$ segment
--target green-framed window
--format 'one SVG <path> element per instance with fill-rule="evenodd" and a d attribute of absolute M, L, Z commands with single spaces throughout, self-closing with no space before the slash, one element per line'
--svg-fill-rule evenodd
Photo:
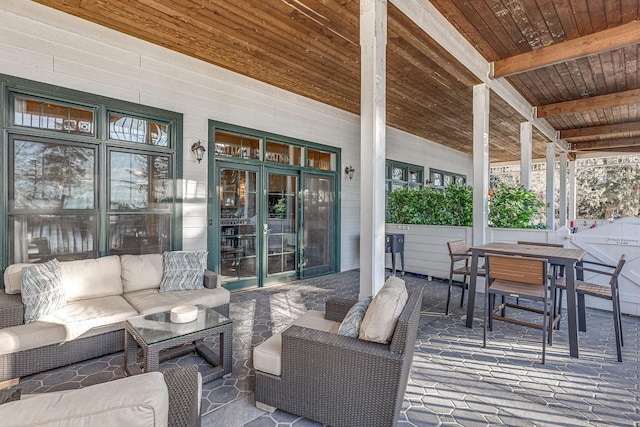
<path fill-rule="evenodd" d="M 429 178 L 430 184 L 432 188 L 443 189 L 449 185 L 454 183 L 459 184 L 466 184 L 466 176 L 464 175 L 448 172 L 441 170 L 431 168 L 429 172 Z"/>
<path fill-rule="evenodd" d="M 178 181 L 181 177 L 182 114 L 176 113 L 2 75 L 2 98 L 6 112 L 2 118 L 2 173 L 5 185 L 0 188 L 4 204 L 0 213 L 6 234 L 0 236 L 0 251 L 3 266 L 21 262 L 33 263 L 55 258 L 62 260 L 90 258 L 112 254 L 160 253 L 181 247 L 181 207 L 176 198 Z"/>
<path fill-rule="evenodd" d="M 386 191 L 390 192 L 400 188 L 408 187 L 411 189 L 418 189 L 422 188 L 424 181 L 424 167 L 390 160 L 386 160 Z"/>

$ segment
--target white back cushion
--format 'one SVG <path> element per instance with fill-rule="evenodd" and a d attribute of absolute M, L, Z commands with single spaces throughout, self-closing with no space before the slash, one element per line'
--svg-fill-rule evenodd
<path fill-rule="evenodd" d="M 68 301 L 72 301 L 106 296 L 121 295 L 123 291 L 121 276 L 121 265 L 119 256 L 115 255 L 102 258 L 61 262 L 62 282 L 66 290 Z"/>
<path fill-rule="evenodd" d="M 148 289 L 159 289 L 163 274 L 163 254 L 146 254 L 144 255 L 122 255 L 120 258 L 122 270 L 122 281 L 124 292 L 130 292 Z"/>

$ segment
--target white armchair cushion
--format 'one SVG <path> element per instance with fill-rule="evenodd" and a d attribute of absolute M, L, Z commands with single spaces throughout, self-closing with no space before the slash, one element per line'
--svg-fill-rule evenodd
<path fill-rule="evenodd" d="M 359 338 L 364 340 L 386 344 L 390 342 L 396 327 L 397 321 L 408 300 L 408 295 L 404 280 L 392 275 L 387 280 L 382 288 L 374 297 L 369 307 L 366 312 L 360 328 Z"/>
<path fill-rule="evenodd" d="M 264 372 L 279 376 L 281 375 L 282 339 L 281 332 L 273 335 L 262 343 L 254 347 L 253 360 L 255 370 Z M 307 311 L 291 324 L 312 329 L 333 333 L 337 333 L 340 323 L 325 319 L 325 313 L 318 311 Z"/>
<path fill-rule="evenodd" d="M 169 396 L 163 376 L 158 371 L 94 385 L 86 388 L 22 396 L 21 400 L 0 405 L 0 417 L 3 426 L 54 426 L 58 427 L 101 426 L 126 426 L 167 427 L 168 418 Z"/>

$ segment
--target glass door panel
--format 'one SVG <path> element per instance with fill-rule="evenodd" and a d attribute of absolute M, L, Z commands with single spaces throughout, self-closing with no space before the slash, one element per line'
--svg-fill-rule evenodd
<path fill-rule="evenodd" d="M 248 170 L 241 170 L 221 167 L 219 171 L 220 194 L 219 198 L 220 214 L 219 232 L 220 240 L 219 260 L 220 264 L 220 272 L 224 281 L 232 281 L 252 279 L 257 283 L 259 268 L 257 248 L 258 246 L 256 230 L 257 208 L 257 172 Z"/>
<path fill-rule="evenodd" d="M 335 239 L 335 184 L 333 176 L 314 174 L 304 174 L 303 193 L 303 256 L 301 276 L 307 277 L 332 272 L 336 270 Z"/>
<path fill-rule="evenodd" d="M 263 226 L 263 232 L 265 236 L 267 261 L 266 266 L 267 277 L 277 275 L 280 280 L 284 274 L 288 278 L 297 277 L 298 229 L 298 176 L 270 170 L 267 173 L 267 186 L 266 190 L 267 198 L 265 205 L 266 209 L 266 221 Z"/>

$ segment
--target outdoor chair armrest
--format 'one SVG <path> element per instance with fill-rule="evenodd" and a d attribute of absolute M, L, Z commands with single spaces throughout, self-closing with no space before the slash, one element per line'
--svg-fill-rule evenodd
<path fill-rule="evenodd" d="M 209 270 L 205 270 L 204 273 L 204 287 L 207 288 L 212 289 L 216 288 L 221 287 L 221 276 L 218 274 L 214 272 Z"/>
<path fill-rule="evenodd" d="M 582 272 L 589 272 L 602 275 L 610 276 L 610 278 L 614 274 L 616 267 L 615 265 L 610 265 L 598 262 L 590 261 L 582 261 L 582 263 L 577 264 L 575 268 L 576 270 Z M 592 266 L 600 267 L 604 268 L 611 269 L 611 271 L 604 271 L 600 269 L 588 267 L 585 267 L 585 264 Z"/>
<path fill-rule="evenodd" d="M 342 322 L 347 313 L 352 306 L 357 302 L 356 300 L 340 298 L 336 297 L 332 297 L 327 299 L 325 305 L 325 319 L 337 322 Z"/>
<path fill-rule="evenodd" d="M 612 269 L 616 269 L 616 265 L 612 265 L 593 261 L 582 260 L 584 261 L 582 261 L 576 265 L 576 268 L 579 268 L 584 269 L 583 265 L 586 264 L 598 266 Z"/>
<path fill-rule="evenodd" d="M 1 291 L 0 292 L 0 328 L 22 325 L 24 322 L 24 306 L 20 294 L 7 294 Z"/>
<path fill-rule="evenodd" d="M 197 427 L 201 426 L 200 417 L 201 378 L 196 365 L 185 367 L 169 368 L 163 372 L 165 382 L 167 386 L 169 397 L 169 414 L 168 427 Z"/>
<path fill-rule="evenodd" d="M 368 341 L 319 330 L 293 325 L 282 333 L 282 376 L 296 372 L 303 372 L 308 376 L 310 371 L 331 371 L 339 367 L 349 372 L 355 373 L 366 367 L 367 373 L 361 374 L 366 378 L 370 372 L 378 373 L 396 364 L 400 370 L 404 359 L 404 354 L 391 352 L 388 345 Z"/>
<path fill-rule="evenodd" d="M 580 267 L 576 267 L 577 272 L 578 271 L 587 272 L 608 276 L 613 276 L 614 272 L 603 271 L 597 269 Z"/>

